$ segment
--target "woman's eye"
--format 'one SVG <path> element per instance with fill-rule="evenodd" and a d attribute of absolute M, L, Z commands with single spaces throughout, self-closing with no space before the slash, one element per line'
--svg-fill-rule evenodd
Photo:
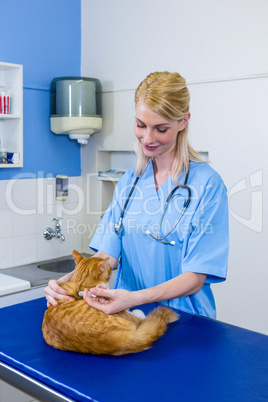
<path fill-rule="evenodd" d="M 140 128 L 145 128 L 145 126 L 139 123 L 137 123 L 137 127 Z"/>
<path fill-rule="evenodd" d="M 158 128 L 157 131 L 161 133 L 164 133 L 168 131 L 168 128 Z"/>

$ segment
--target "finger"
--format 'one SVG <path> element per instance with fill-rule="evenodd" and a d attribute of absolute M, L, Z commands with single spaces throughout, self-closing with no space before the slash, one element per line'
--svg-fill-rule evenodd
<path fill-rule="evenodd" d="M 86 301 L 89 300 L 94 301 L 98 300 L 99 302 L 99 297 L 95 297 L 97 296 L 90 293 L 92 292 L 88 291 L 88 289 L 85 289 L 83 292 L 83 297 Z"/>
<path fill-rule="evenodd" d="M 49 296 L 46 297 L 47 301 L 47 307 L 49 307 L 51 305 L 55 307 L 57 307 L 58 303 L 53 297 Z"/>
<path fill-rule="evenodd" d="M 67 295 L 66 291 L 60 287 L 59 286 L 57 287 L 52 288 L 51 286 L 47 286 L 44 291 L 45 291 L 46 296 L 47 300 L 49 300 L 48 297 L 52 297 L 53 301 L 54 299 L 58 299 L 68 301 L 74 300 L 73 297 Z M 61 289 L 61 294 L 60 292 L 59 294 L 58 287 L 60 291 Z M 65 292 L 62 292 L 63 291 Z M 54 303 L 53 304 L 54 306 Z"/>
<path fill-rule="evenodd" d="M 56 299 L 60 300 L 69 301 L 74 300 L 73 297 L 69 296 L 66 293 L 65 295 L 57 293 L 50 289 L 50 291 L 46 293 L 46 299 L 50 301 L 49 297 L 50 298 L 53 300 Z"/>
<path fill-rule="evenodd" d="M 107 289 L 109 288 L 105 285 L 103 284 L 99 284 L 95 287 L 98 288 Z"/>
<path fill-rule="evenodd" d="M 88 290 L 86 289 L 85 288 L 83 297 L 85 301 L 89 306 L 94 308 L 103 312 L 105 312 L 103 309 L 103 298 L 95 297 L 94 298 L 90 296 Z"/>
<path fill-rule="evenodd" d="M 110 303 L 110 300 L 108 300 L 102 297 L 97 297 L 97 301 L 102 304 L 105 304 Z"/>
<path fill-rule="evenodd" d="M 48 303 L 52 304 L 52 306 L 57 307 L 58 304 L 57 300 L 62 300 L 69 301 L 74 300 L 71 296 L 67 296 L 61 295 L 57 293 L 56 293 L 51 289 L 50 288 L 48 292 L 46 292 L 46 298 Z"/>
<path fill-rule="evenodd" d="M 112 296 L 112 292 L 114 291 L 107 289 L 105 289 L 101 287 L 96 286 L 95 288 L 91 288 L 90 291 L 92 294 L 93 295 L 95 296 L 111 298 Z"/>
<path fill-rule="evenodd" d="M 48 286 L 57 294 L 67 295 L 65 294 L 67 294 L 65 289 L 64 289 L 60 286 L 58 284 L 55 280 L 52 280 L 48 282 Z"/>
<path fill-rule="evenodd" d="M 92 299 L 92 297 L 88 291 L 88 289 L 84 289 L 83 295 L 83 299 L 90 305 L 91 305 Z"/>

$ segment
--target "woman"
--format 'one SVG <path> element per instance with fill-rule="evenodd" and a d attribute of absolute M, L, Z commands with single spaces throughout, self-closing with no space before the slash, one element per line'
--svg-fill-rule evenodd
<path fill-rule="evenodd" d="M 136 114 L 134 131 L 138 141 L 138 160 L 136 169 L 128 170 L 118 183 L 114 195 L 113 201 L 104 216 L 90 246 L 101 258 L 106 258 L 114 269 L 119 264 L 114 290 L 97 287 L 89 290 L 95 297 L 90 297 L 86 290 L 83 298 L 89 305 L 109 314 L 146 303 L 157 302 L 185 311 L 213 318 L 217 315 L 210 284 L 223 281 L 226 277 L 228 253 L 228 209 L 226 189 L 220 177 L 207 163 L 203 162 L 187 141 L 188 125 L 190 117 L 189 108 L 190 96 L 184 79 L 177 73 L 157 72 L 149 75 L 138 87 L 135 94 Z M 55 299 L 69 299 L 56 281 L 51 281 L 46 291 L 48 304 L 58 305 Z M 61 281 L 71 279 L 72 273 L 65 276 Z"/>

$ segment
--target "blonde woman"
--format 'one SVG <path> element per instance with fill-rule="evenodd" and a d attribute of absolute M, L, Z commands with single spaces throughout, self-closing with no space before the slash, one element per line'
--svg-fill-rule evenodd
<path fill-rule="evenodd" d="M 99 257 L 108 258 L 112 267 L 116 267 L 119 261 L 114 290 L 97 287 L 89 290 L 94 297 L 84 291 L 84 299 L 89 305 L 109 314 L 146 303 L 157 302 L 188 312 L 214 318 L 216 314 L 215 302 L 210 284 L 223 281 L 226 277 L 228 253 L 228 205 L 225 185 L 220 177 L 207 163 L 202 161 L 190 145 L 187 137 L 190 114 L 189 110 L 190 96 L 184 79 L 178 73 L 156 72 L 149 75 L 138 87 L 135 94 L 136 115 L 134 132 L 137 139 L 138 162 L 136 167 L 126 172 L 117 185 L 112 203 L 106 212 L 90 245 Z M 55 281 L 51 281 L 47 291 L 48 303 L 57 305 L 56 298 L 69 298 Z"/>

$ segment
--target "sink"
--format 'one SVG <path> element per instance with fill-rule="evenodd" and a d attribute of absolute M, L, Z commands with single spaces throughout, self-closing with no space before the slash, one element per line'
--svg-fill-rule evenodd
<path fill-rule="evenodd" d="M 75 268 L 75 262 L 71 256 L 68 256 L 68 258 L 58 260 L 43 262 L 38 264 L 37 267 L 42 270 L 47 271 L 58 273 L 68 273 L 74 270 Z M 87 258 L 93 256 L 92 254 L 82 253 L 83 256 Z"/>
<path fill-rule="evenodd" d="M 75 261 L 72 259 L 66 259 L 64 260 L 51 262 L 47 262 L 39 264 L 37 267 L 42 270 L 54 272 L 64 273 L 68 273 L 74 270 L 75 266 Z"/>

